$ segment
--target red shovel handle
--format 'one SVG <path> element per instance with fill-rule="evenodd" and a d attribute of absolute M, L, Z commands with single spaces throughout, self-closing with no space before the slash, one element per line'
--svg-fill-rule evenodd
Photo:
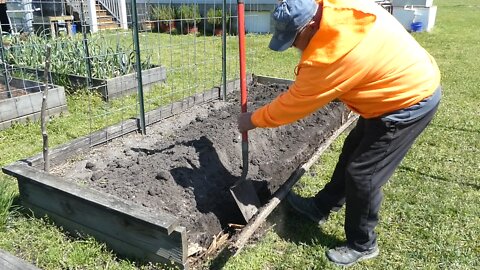
<path fill-rule="evenodd" d="M 247 112 L 247 103 L 246 68 L 245 42 L 245 23 L 244 4 L 243 0 L 237 0 L 238 24 L 239 46 L 240 77 L 241 99 L 241 112 L 243 113 Z M 242 141 L 248 141 L 248 136 L 247 132 L 242 132 Z"/>

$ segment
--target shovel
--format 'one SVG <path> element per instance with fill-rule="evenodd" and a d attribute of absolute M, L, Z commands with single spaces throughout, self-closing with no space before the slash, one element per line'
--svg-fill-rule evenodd
<path fill-rule="evenodd" d="M 243 164 L 242 169 L 242 174 L 239 180 L 234 183 L 230 190 L 244 218 L 247 223 L 258 211 L 258 207 L 261 205 L 257 194 L 252 182 L 247 179 L 249 159 L 248 158 L 248 132 L 242 132 L 242 160 Z M 245 40 L 245 35 L 244 4 L 243 0 L 238 0 L 237 4 L 238 4 L 237 10 L 238 14 L 238 26 L 240 66 L 240 77 L 241 99 L 241 113 L 247 112 L 247 99 L 246 76 Z"/>

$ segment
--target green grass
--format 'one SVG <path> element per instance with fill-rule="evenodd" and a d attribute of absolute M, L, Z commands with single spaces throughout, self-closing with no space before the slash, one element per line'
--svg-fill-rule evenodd
<path fill-rule="evenodd" d="M 480 212 L 478 205 L 480 194 L 480 124 L 478 64 L 480 60 L 480 5 L 477 0 L 455 1 L 438 0 L 437 22 L 433 32 L 415 34 L 416 39 L 436 58 L 442 72 L 443 98 L 437 116 L 418 140 L 384 190 L 385 195 L 378 232 L 381 255 L 375 259 L 356 265 L 351 269 L 480 269 L 478 234 L 480 226 Z M 147 269 L 152 267 L 118 258 L 103 245 L 88 237 L 70 236 L 44 219 L 35 219 L 18 212 L 12 200 L 18 193 L 14 179 L 0 174 L 0 247 L 45 269 Z M 274 225 L 260 240 L 251 244 L 237 256 L 228 260 L 223 267 L 227 269 L 337 269 L 325 259 L 324 252 L 344 240 L 343 224 L 344 212 L 335 213 L 326 225 L 320 228 L 292 212 L 282 204 L 272 214 L 268 222 Z M 150 108 L 218 84 L 222 80 L 219 74 L 221 45 L 218 38 L 172 36 L 157 34 L 141 35 L 142 57 L 150 53 L 153 62 L 161 63 L 173 74 L 165 86 L 159 87 L 146 95 Z M 68 97 L 69 114 L 53 118 L 49 124 L 51 145 L 57 145 L 137 114 L 135 94 L 106 105 L 97 95 L 81 91 Z M 292 79 L 297 54 L 292 49 L 280 54 L 265 49 L 271 36 L 248 36 L 247 49 L 248 71 L 257 74 Z M 0 166 L 39 153 L 41 149 L 41 136 L 38 122 L 19 125 L 0 132 Z M 335 165 L 344 137 L 342 135 L 300 181 L 294 190 L 306 196 L 315 194 L 327 181 Z M 237 42 L 236 37 L 229 37 L 229 78 L 235 78 L 237 64 L 235 57 Z M 188 50 L 182 54 L 181 48 L 198 48 L 197 52 Z"/>

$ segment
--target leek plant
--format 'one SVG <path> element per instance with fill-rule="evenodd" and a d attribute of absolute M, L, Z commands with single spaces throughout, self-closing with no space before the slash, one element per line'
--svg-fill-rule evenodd
<path fill-rule="evenodd" d="M 112 44 L 104 35 L 90 35 L 88 45 L 90 56 L 86 55 L 83 45 L 82 37 L 79 35 L 72 37 L 61 37 L 53 39 L 43 35 L 33 35 L 21 35 L 11 37 L 10 46 L 5 49 L 6 63 L 16 69 L 27 68 L 43 70 L 44 66 L 45 45 L 50 44 L 52 49 L 51 66 L 52 73 L 61 74 L 68 74 L 82 76 L 87 76 L 87 67 L 86 60 L 89 56 L 91 60 L 91 70 L 93 78 L 103 79 L 107 79 L 131 73 L 135 71 L 135 58 L 133 44 L 126 45 L 119 42 Z M 148 57 L 141 65 L 142 70 L 153 67 L 152 66 Z"/>

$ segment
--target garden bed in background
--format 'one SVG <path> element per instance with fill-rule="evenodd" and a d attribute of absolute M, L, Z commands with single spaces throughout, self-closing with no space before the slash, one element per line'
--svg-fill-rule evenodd
<path fill-rule="evenodd" d="M 53 72 L 50 72 L 50 78 L 52 83 L 64 86 L 74 91 L 77 89 L 87 88 L 92 89 L 100 93 L 105 101 L 108 101 L 129 94 L 136 93 L 138 86 L 137 75 L 136 73 L 132 73 L 108 79 L 91 78 L 91 85 L 88 85 L 88 78 L 84 76 L 69 74 L 65 74 Z M 142 79 L 143 91 L 145 92 L 149 91 L 152 86 L 159 83 L 163 83 L 166 79 L 166 69 L 160 66 L 156 66 L 148 69 L 142 70 Z M 15 69 L 23 71 L 29 74 L 32 74 L 37 77 L 43 77 L 44 70 L 20 67 Z"/>
<path fill-rule="evenodd" d="M 14 78 L 9 78 L 8 87 L 4 84 L 5 80 L 4 77 L 0 76 L 0 130 L 10 127 L 14 123 L 21 122 L 25 122 L 29 120 L 36 120 L 40 118 L 43 92 L 42 94 L 43 83 L 34 81 Z M 56 85 L 49 87 L 47 103 L 47 115 L 55 115 L 67 111 L 67 106 L 64 88 Z M 8 92 L 10 89 L 10 95 Z"/>
<path fill-rule="evenodd" d="M 238 87 L 230 87 L 231 92 L 226 101 L 216 100 L 220 96 L 219 89 L 205 92 L 213 98 L 208 102 L 196 105 L 188 110 L 165 119 L 147 129 L 147 136 L 133 133 L 89 149 L 88 138 L 82 138 L 54 150 L 57 165 L 50 174 L 39 170 L 41 162 L 37 156 L 8 166 L 3 169 L 5 173 L 17 177 L 22 203 L 41 216 L 45 214 L 68 230 L 85 232 L 105 242 L 119 254 L 156 262 L 172 262 L 186 268 L 189 256 L 199 256 L 206 251 L 219 233 L 234 233 L 229 224 L 243 224 L 241 214 L 228 188 L 239 179 L 242 170 L 240 136 L 236 126 L 236 119 L 240 110 Z M 263 205 L 267 203 L 272 197 L 299 168 L 312 157 L 321 143 L 326 140 L 346 122 L 350 112 L 339 102 L 332 102 L 312 115 L 295 123 L 275 129 L 257 129 L 249 133 L 250 145 L 250 161 L 248 178 L 252 180 Z M 283 80 L 254 78 L 249 85 L 249 109 L 253 110 L 269 102 L 276 96 L 287 90 L 288 84 Z M 119 125 L 109 130 L 120 130 Z M 156 112 L 166 112 L 167 108 Z M 122 128 L 130 123 L 122 123 Z"/>

